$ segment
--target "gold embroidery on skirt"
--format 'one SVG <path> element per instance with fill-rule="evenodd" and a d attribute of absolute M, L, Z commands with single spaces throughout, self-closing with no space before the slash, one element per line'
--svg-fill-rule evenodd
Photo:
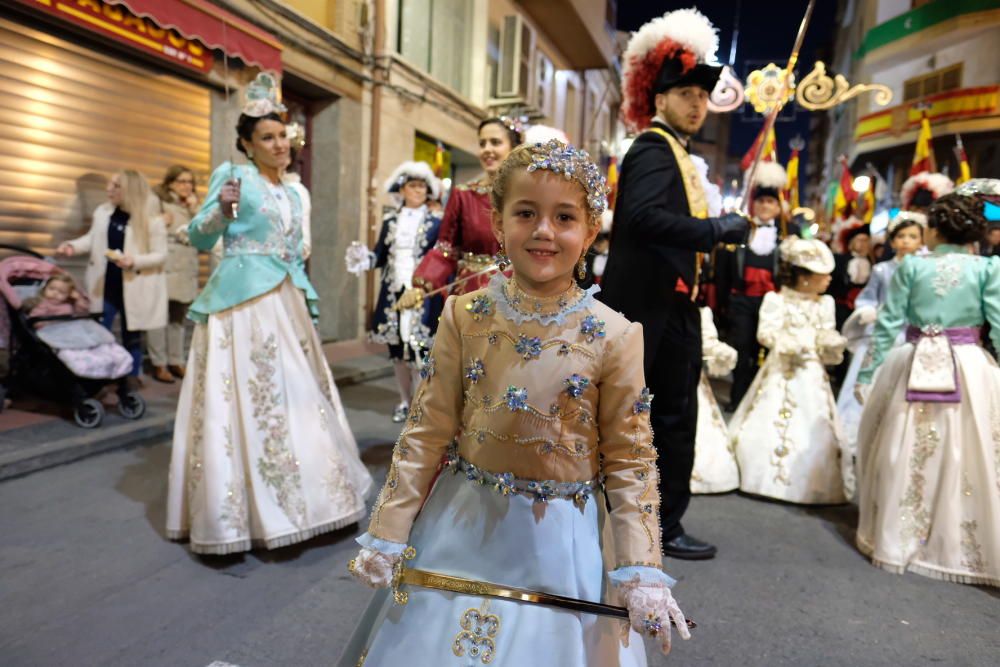
<path fill-rule="evenodd" d="M 920 549 L 927 543 L 930 527 L 930 515 L 924 504 L 925 486 L 924 467 L 935 451 L 940 441 L 940 436 L 926 406 L 922 404 L 917 408 L 916 427 L 916 440 L 909 460 L 910 479 L 900 503 L 901 507 L 902 538 L 905 544 L 917 540 Z"/>
<path fill-rule="evenodd" d="M 960 523 L 963 535 L 961 542 L 961 546 L 963 553 L 962 565 L 967 568 L 973 573 L 979 574 L 985 572 L 985 564 L 982 555 L 981 546 L 976 538 L 975 532 L 977 529 L 977 521 L 973 520 L 967 520 Z"/>
<path fill-rule="evenodd" d="M 460 657 L 466 654 L 473 658 L 478 658 L 484 664 L 489 664 L 494 658 L 496 654 L 495 638 L 498 634 L 501 626 L 499 615 L 489 614 L 489 600 L 484 600 L 479 609 L 471 608 L 464 612 L 459 622 L 462 629 L 454 638 L 452 648 L 454 655 Z"/>
<path fill-rule="evenodd" d="M 203 464 L 202 457 L 204 434 L 205 384 L 207 373 L 208 332 L 207 325 L 198 325 L 193 341 L 195 365 L 195 375 L 192 396 L 192 408 L 190 432 L 190 447 L 187 464 L 188 468 L 187 487 L 188 500 L 189 506 L 194 507 L 194 496 L 203 476 Z"/>

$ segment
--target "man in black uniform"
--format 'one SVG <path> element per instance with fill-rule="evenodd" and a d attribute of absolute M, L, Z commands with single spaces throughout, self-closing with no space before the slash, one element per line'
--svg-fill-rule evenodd
<path fill-rule="evenodd" d="M 610 252 L 599 298 L 631 320 L 641 322 L 644 328 L 646 381 L 653 395 L 651 419 L 659 456 L 663 554 L 686 559 L 713 558 L 717 548 L 687 535 L 680 522 L 690 500 L 690 478 L 693 466 L 697 417 L 697 389 L 702 363 L 700 320 L 696 299 L 702 253 L 708 253 L 716 243 L 741 242 L 747 234 L 747 220 L 739 214 L 707 219 L 707 205 L 701 179 L 687 153 L 689 138 L 699 131 L 706 117 L 708 97 L 722 69 L 705 63 L 714 59 L 717 40 L 713 26 L 697 10 L 678 10 L 645 25 L 634 35 L 626 51 L 623 87 L 625 121 L 636 130 L 645 130 L 634 141 L 623 161 L 612 231 Z"/>

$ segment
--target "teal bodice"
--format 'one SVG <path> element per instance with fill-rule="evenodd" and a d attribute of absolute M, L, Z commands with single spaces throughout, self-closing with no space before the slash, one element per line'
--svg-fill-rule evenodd
<path fill-rule="evenodd" d="M 948 328 L 980 327 L 987 321 L 991 326 L 991 337 L 996 348 L 1000 350 L 1000 258 L 972 255 L 963 247 L 944 244 L 938 246 L 932 254 L 920 257 L 907 256 L 892 278 L 886 300 L 879 312 L 874 332 L 871 359 L 859 373 L 858 383 L 869 384 L 875 371 L 884 360 L 902 328 L 907 324 L 920 328 L 932 325 Z"/>
<path fill-rule="evenodd" d="M 198 322 L 206 322 L 208 315 L 229 309 L 273 290 L 287 278 L 303 292 L 313 317 L 318 316 L 318 297 L 306 274 L 303 256 L 302 204 L 294 189 L 282 186 L 291 204 L 292 214 L 291 224 L 286 228 L 282 221 L 278 204 L 266 180 L 254 165 L 235 165 L 225 162 L 214 170 L 202 208 L 192 220 L 188 230 L 191 243 L 200 250 L 211 251 L 221 236 L 224 248 L 223 258 L 199 296 L 190 308 L 188 318 Z M 241 193 L 237 218 L 230 220 L 222 215 L 218 197 L 224 182 L 238 178 L 241 182 Z"/>

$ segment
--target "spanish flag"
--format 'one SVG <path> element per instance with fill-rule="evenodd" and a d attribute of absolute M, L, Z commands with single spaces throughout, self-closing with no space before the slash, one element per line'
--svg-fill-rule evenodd
<path fill-rule="evenodd" d="M 617 164 L 617 157 L 611 157 L 609 163 L 607 176 L 608 198 L 608 208 L 613 210 L 616 199 L 619 176 Z"/>
<path fill-rule="evenodd" d="M 845 157 L 841 156 L 840 160 L 842 164 L 842 173 L 837 188 L 835 197 L 834 210 L 835 216 L 844 219 L 850 216 L 850 207 L 857 199 L 857 193 L 853 187 L 853 177 L 849 169 L 849 166 Z"/>
<path fill-rule="evenodd" d="M 761 161 L 777 161 L 776 139 L 773 124 L 767 135 L 765 144 L 761 153 Z M 741 161 L 741 171 L 746 172 L 752 165 L 759 145 L 764 141 L 763 127 L 748 151 L 746 152 Z"/>
<path fill-rule="evenodd" d="M 956 186 L 961 184 L 971 179 L 971 171 L 967 156 L 960 135 L 956 135 L 956 145 L 954 148 L 955 155 L 959 166 L 959 174 L 955 181 Z"/>
<path fill-rule="evenodd" d="M 786 199 L 789 203 L 791 210 L 793 210 L 800 207 L 799 176 L 799 149 L 793 149 L 786 168 L 788 187 Z"/>
<path fill-rule="evenodd" d="M 911 167 L 910 175 L 914 175 L 921 172 L 936 172 L 937 170 L 932 144 L 932 137 L 930 123 L 927 117 L 926 112 L 922 112 L 920 128 L 917 139 L 915 152 Z"/>

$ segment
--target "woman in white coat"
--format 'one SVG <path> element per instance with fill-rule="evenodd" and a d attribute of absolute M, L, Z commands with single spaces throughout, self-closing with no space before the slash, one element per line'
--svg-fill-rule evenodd
<path fill-rule="evenodd" d="M 85 285 L 91 302 L 91 313 L 101 314 L 103 325 L 110 329 L 116 317 L 121 314 L 122 343 L 133 357 L 132 378 L 138 378 L 142 365 L 142 331 L 164 327 L 167 322 L 167 287 L 164 269 L 167 255 L 166 231 L 162 218 L 153 214 L 155 201 L 145 178 L 135 170 L 123 170 L 112 177 L 108 186 L 108 201 L 95 209 L 91 229 L 83 236 L 60 245 L 56 253 L 67 257 L 89 252 L 89 260 L 85 276 Z"/>

